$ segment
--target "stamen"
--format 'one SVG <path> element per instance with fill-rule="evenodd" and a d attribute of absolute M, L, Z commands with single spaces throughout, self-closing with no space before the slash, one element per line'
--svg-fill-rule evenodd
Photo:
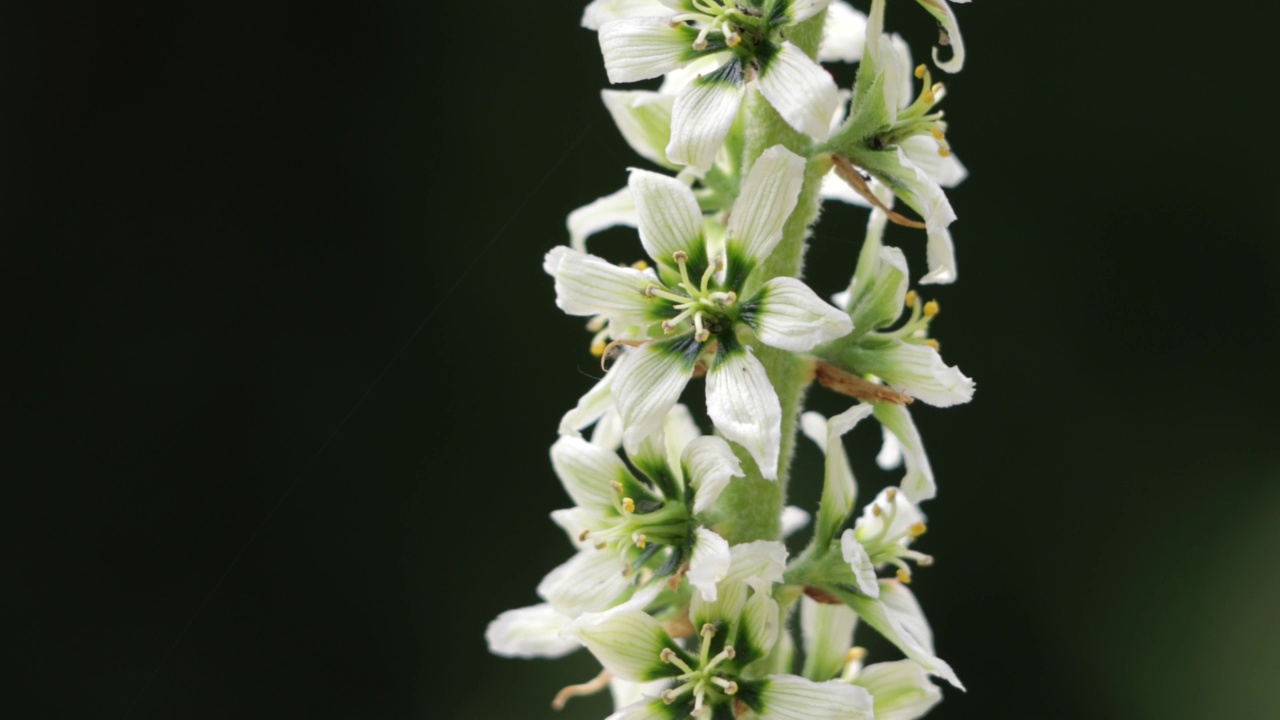
<path fill-rule="evenodd" d="M 581 543 L 585 543 L 590 533 L 590 528 L 581 531 L 581 532 L 578 536 L 578 541 Z"/>
<path fill-rule="evenodd" d="M 734 681 L 718 677 L 711 678 L 711 682 L 722 688 L 725 694 L 731 696 L 736 694 L 739 688 L 738 684 Z"/>
<path fill-rule="evenodd" d="M 643 533 L 638 533 L 635 538 L 635 543 L 638 548 L 642 549 L 646 548 L 647 544 L 647 536 Z"/>
<path fill-rule="evenodd" d="M 892 503 L 896 501 L 897 490 L 893 488 L 889 488 L 886 493 L 887 500 Z"/>
<path fill-rule="evenodd" d="M 919 537 L 927 532 L 927 526 L 922 522 L 917 522 L 909 528 L 910 535 L 914 538 Z"/>
<path fill-rule="evenodd" d="M 905 297 L 905 305 L 908 307 L 913 307 L 916 303 L 918 299 L 918 296 L 915 290 L 910 290 Z"/>
<path fill-rule="evenodd" d="M 862 661 L 867 656 L 867 652 L 863 647 L 854 646 L 847 651 L 844 660 L 845 664 Z"/>
<path fill-rule="evenodd" d="M 940 307 L 937 301 L 932 300 L 926 303 L 923 310 L 925 317 L 934 317 L 939 313 Z"/>
<path fill-rule="evenodd" d="M 700 343 L 705 342 L 710 338 L 710 332 L 702 324 L 703 313 L 699 312 L 694 314 L 693 321 L 695 328 L 694 338 Z"/>
<path fill-rule="evenodd" d="M 935 339 L 930 338 L 924 343 L 936 351 L 940 351 L 940 343 Z"/>
<path fill-rule="evenodd" d="M 872 506 L 872 512 L 875 517 L 879 517 L 882 515 L 882 511 L 881 507 L 877 504 Z"/>
<path fill-rule="evenodd" d="M 918 79 L 922 79 L 927 71 L 926 65 L 920 64 L 915 68 L 914 72 L 914 76 Z"/>
<path fill-rule="evenodd" d="M 905 584 L 911 584 L 911 575 L 909 571 L 904 569 L 899 569 L 896 574 L 898 580 Z"/>
<path fill-rule="evenodd" d="M 622 504 L 623 510 L 627 513 L 634 513 L 635 509 L 635 503 L 633 499 L 629 497 L 624 497 L 622 500 Z M 618 489 L 620 492 L 620 485 Z"/>
<path fill-rule="evenodd" d="M 602 339 L 595 339 L 590 346 L 590 352 L 593 357 L 603 357 L 607 345 Z"/>
<path fill-rule="evenodd" d="M 951 156 L 949 149 L 945 147 L 939 147 L 938 154 L 942 157 L 946 158 Z"/>
<path fill-rule="evenodd" d="M 649 265 L 646 261 L 642 260 L 638 260 L 631 265 L 632 268 L 638 270 L 643 271 L 648 269 Z"/>
<path fill-rule="evenodd" d="M 935 139 L 940 142 L 945 139 L 945 134 L 939 128 L 935 127 L 931 129 L 931 133 Z"/>
<path fill-rule="evenodd" d="M 664 648 L 660 654 L 660 660 L 665 663 L 674 665 L 685 673 L 694 673 L 695 671 L 686 663 L 670 648 Z M 682 688 L 676 688 L 672 691 L 679 693 Z"/>

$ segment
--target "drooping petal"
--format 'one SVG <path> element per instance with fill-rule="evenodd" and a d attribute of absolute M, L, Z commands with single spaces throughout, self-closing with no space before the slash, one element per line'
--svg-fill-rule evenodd
<path fill-rule="evenodd" d="M 908 660 L 877 663 L 864 667 L 852 683 L 868 690 L 874 697 L 875 720 L 916 720 L 922 717 L 942 699 L 942 691 L 929 680 L 926 672 L 917 664 Z"/>
<path fill-rule="evenodd" d="M 919 642 L 921 646 L 931 654 L 935 652 L 933 634 L 921 607 L 911 590 L 903 583 L 895 581 L 885 581 L 882 588 L 881 599 L 897 622 Z"/>
<path fill-rule="evenodd" d="M 733 477 L 740 477 L 744 475 L 739 461 L 728 444 L 723 439 L 713 436 L 701 436 L 689 443 L 681 459 L 681 463 L 688 471 L 688 483 L 696 489 L 693 508 L 695 513 L 705 512 L 715 501 Z"/>
<path fill-rule="evenodd" d="M 803 183 L 805 160 L 781 145 L 775 145 L 764 151 L 747 174 L 743 181 L 739 195 L 733 206 L 727 230 L 726 245 L 754 266 L 763 262 L 781 240 L 784 224 L 795 208 Z"/>
<path fill-rule="evenodd" d="M 841 536 L 841 546 L 842 556 L 849 565 L 856 579 L 858 589 L 864 594 L 874 598 L 879 597 L 880 591 L 873 563 L 866 549 L 858 539 L 853 529 L 847 529 Z"/>
<path fill-rule="evenodd" d="M 895 598 L 895 590 L 890 586 L 902 586 L 896 581 L 882 581 L 881 597 L 877 599 L 850 593 L 841 596 L 858 614 L 862 620 L 873 627 L 901 650 L 909 658 L 931 674 L 941 677 L 960 689 L 964 688 L 949 665 L 933 654 L 930 636 L 925 643 L 911 631 L 899 616 L 899 612 L 889 605 Z M 915 632 L 920 632 L 919 627 L 914 627 Z"/>
<path fill-rule="evenodd" d="M 566 225 L 570 235 L 570 247 L 579 252 L 586 253 L 586 241 L 591 235 L 615 226 L 626 226 L 635 227 L 638 221 L 638 215 L 630 188 L 625 187 L 609 195 L 601 197 L 571 212 L 567 217 Z"/>
<path fill-rule="evenodd" d="M 761 363 L 747 347 L 721 356 L 706 375 L 707 412 L 718 430 L 728 439 L 744 447 L 756 461 L 763 478 L 777 480 L 777 467 L 781 441 L 781 407 L 776 393 Z"/>
<path fill-rule="evenodd" d="M 632 168 L 628 183 L 637 207 L 639 233 L 642 245 L 653 260 L 669 267 L 677 267 L 672 258 L 675 253 L 682 252 L 691 255 L 705 253 L 705 238 L 702 215 L 692 190 L 678 179 L 647 171 Z"/>
<path fill-rule="evenodd" d="M 825 452 L 824 486 L 818 514 L 816 537 L 818 547 L 825 548 L 851 515 L 855 504 L 857 491 L 856 484 L 841 438 L 862 419 L 871 414 L 872 408 L 871 404 L 861 403 L 827 421 L 819 413 L 807 412 L 801 416 L 802 430 Z"/>
<path fill-rule="evenodd" d="M 954 246 L 951 234 L 947 228 L 928 232 L 928 237 L 926 249 L 929 272 L 920 279 L 920 284 L 948 284 L 954 282 L 958 276 L 955 257 Z"/>
<path fill-rule="evenodd" d="M 707 602 L 715 602 L 718 596 L 717 585 L 727 574 L 731 560 L 730 546 L 726 540 L 712 530 L 701 527 L 696 530 L 692 554 L 687 574 L 690 584 L 697 589 Z"/>
<path fill-rule="evenodd" d="M 968 170 L 949 149 L 945 155 L 940 152 L 942 147 L 932 135 L 922 134 L 912 136 L 901 141 L 899 145 L 914 165 L 918 167 L 942 187 L 947 188 L 955 187 L 967 177 Z"/>
<path fill-rule="evenodd" d="M 683 657 L 687 657 L 656 619 L 641 610 L 630 609 L 625 611 L 612 611 L 584 614 L 573 621 L 563 630 L 564 636 L 577 640 L 586 646 L 604 667 L 618 677 L 635 682 L 645 682 L 675 675 L 681 671 L 659 659 L 663 650 L 669 648 Z"/>
<path fill-rule="evenodd" d="M 614 20 L 632 17 L 651 16 L 670 17 L 671 9 L 658 0 L 593 0 L 584 10 L 581 20 L 582 27 L 591 30 L 598 30 L 604 23 Z"/>
<path fill-rule="evenodd" d="M 606 511 L 613 508 L 614 494 L 611 483 L 618 482 L 629 485 L 636 483 L 625 464 L 617 454 L 578 437 L 562 436 L 553 445 L 550 452 L 553 467 L 566 491 L 578 506 L 597 511 Z"/>
<path fill-rule="evenodd" d="M 677 340 L 652 343 L 628 352 L 618 360 L 610 371 L 615 377 L 612 393 L 624 426 L 624 445 L 628 451 L 635 451 L 646 437 L 660 429 L 667 413 L 676 402 L 692 375 L 696 357 L 696 347 L 689 351 Z"/>
<path fill-rule="evenodd" d="M 750 690 L 743 698 L 762 720 L 813 720 L 818 717 L 827 720 L 873 720 L 873 701 L 871 695 L 863 688 L 840 682 L 815 682 L 793 675 L 770 675 L 762 681 L 747 684 Z"/>
<path fill-rule="evenodd" d="M 946 365 L 937 351 L 927 345 L 896 341 L 876 343 L 851 349 L 848 354 L 851 362 L 861 371 L 878 376 L 895 389 L 936 407 L 946 407 L 969 402 L 974 395 L 975 383 L 956 367 Z"/>
<path fill-rule="evenodd" d="M 623 564 L 616 553 L 610 550 L 597 550 L 593 547 L 580 551 L 546 575 L 537 587 L 537 593 L 559 612 L 572 617 L 582 613 L 599 611 L 609 607 L 626 592 L 631 582 L 623 574 Z"/>
<path fill-rule="evenodd" d="M 936 497 L 936 485 L 933 472 L 923 445 L 922 439 L 906 407 L 889 403 L 876 403 L 875 408 L 875 415 L 883 427 L 886 433 L 885 447 L 889 446 L 888 439 L 892 437 L 900 450 L 900 456 L 905 456 L 906 472 L 900 483 L 900 487 L 909 500 L 916 503 Z M 881 467 L 885 467 L 885 463 L 880 463 Z"/>
<path fill-rule="evenodd" d="M 555 278 L 556 304 L 567 314 L 581 316 L 608 315 L 623 322 L 644 323 L 658 301 L 645 295 L 645 289 L 654 282 L 652 275 L 634 268 L 616 266 L 598 257 L 560 246 L 547 253 L 543 268 Z"/>
<path fill-rule="evenodd" d="M 666 158 L 665 149 L 670 139 L 672 106 L 675 98 L 671 95 L 652 91 L 618 91 L 605 89 L 601 94 L 605 105 L 624 138 L 639 155 L 659 165 L 674 167 Z"/>
<path fill-rule="evenodd" d="M 897 183 L 895 190 L 904 201 L 922 215 L 928 230 L 933 231 L 947 228 L 956 219 L 956 215 L 941 186 L 922 169 L 910 161 L 902 147 L 898 147 L 898 166 L 894 179 Z"/>
<path fill-rule="evenodd" d="M 949 73 L 957 73 L 962 69 L 965 59 L 965 50 L 962 37 L 955 17 L 946 0 L 918 0 L 921 6 L 925 8 L 938 22 L 940 31 L 939 45 L 951 45 L 951 58 L 945 61 L 941 59 L 939 50 L 936 46 L 933 50 L 933 59 L 938 68 Z M 953 0 L 957 2 L 967 2 L 970 0 Z"/>
<path fill-rule="evenodd" d="M 666 17 L 629 17 L 605 22 L 600 26 L 598 37 L 609 81 L 615 84 L 643 80 L 656 77 L 675 69 L 697 55 L 692 48 L 697 31 L 682 24 L 673 26 Z"/>
<path fill-rule="evenodd" d="M 757 82 L 760 91 L 780 115 L 791 127 L 820 141 L 826 140 L 830 132 L 830 120 L 839 103 L 838 88 L 830 74 L 791 42 L 785 41 L 777 51 L 764 62 Z"/>
<path fill-rule="evenodd" d="M 517 658 L 556 658 L 564 656 L 581 646 L 571 639 L 562 638 L 558 635 L 571 619 L 545 603 L 503 612 L 488 625 L 485 636 L 490 652 L 498 656 Z"/>
<path fill-rule="evenodd" d="M 819 49 L 818 60 L 822 62 L 858 62 L 862 57 L 864 49 L 867 16 L 842 0 L 833 0 L 829 5 L 824 29 L 824 36 Z"/>
<path fill-rule="evenodd" d="M 846 306 L 857 331 L 861 334 L 893 324 L 901 316 L 909 283 L 909 270 L 905 256 L 900 249 L 883 246 L 882 239 L 888 216 L 880 209 L 874 209 L 869 217 L 867 231 L 856 269 L 848 290 L 849 296 Z"/>
<path fill-rule="evenodd" d="M 702 171 L 710 169 L 714 163 L 718 152 L 735 119 L 745 90 L 744 71 L 740 60 L 732 59 L 713 72 L 699 77 L 679 91 L 672 111 L 671 138 L 665 152 L 668 161 L 687 165 Z"/>
<path fill-rule="evenodd" d="M 770 346 L 797 352 L 804 352 L 820 344 L 845 336 L 855 328 L 849 314 L 825 302 L 802 281 L 792 277 L 780 276 L 767 281 L 761 288 L 744 306 L 743 320 L 755 330 L 761 341 Z"/>
<path fill-rule="evenodd" d="M 833 678 L 840 673 L 848 652 L 853 644 L 853 636 L 858 616 L 846 605 L 840 604 L 818 603 L 807 596 L 801 596 L 800 618 L 805 660 L 802 676 L 815 681 L 824 681 Z"/>

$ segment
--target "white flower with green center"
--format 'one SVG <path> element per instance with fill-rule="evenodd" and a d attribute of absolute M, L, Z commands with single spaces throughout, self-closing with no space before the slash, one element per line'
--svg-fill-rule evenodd
<path fill-rule="evenodd" d="M 866 689 L 838 682 L 820 683 L 793 675 L 769 674 L 752 664 L 768 656 L 780 637 L 780 609 L 770 593 L 781 577 L 787 552 L 780 542 L 760 541 L 733 546 L 729 572 L 720 584 L 720 598 L 712 603 L 695 596 L 690 607 L 690 619 L 697 631 L 687 647 L 669 635 L 657 619 L 632 607 L 582 616 L 566 627 L 564 635 L 581 641 L 614 676 L 637 682 L 668 679 L 670 684 L 657 698 L 642 700 L 614 712 L 610 720 L 637 720 L 643 718 L 734 718 L 739 702 L 763 720 L 807 720 L 811 718 L 871 720 L 872 700 Z"/>
<path fill-rule="evenodd" d="M 932 556 L 910 549 L 911 542 L 926 532 L 925 518 L 917 506 L 895 487 L 882 490 L 873 503 L 867 506 L 853 528 L 845 531 L 841 538 L 841 547 L 846 560 L 863 567 L 868 560 L 876 569 L 890 564 L 897 568 L 897 577 L 901 582 L 910 583 L 912 571 L 906 561 L 910 560 L 922 566 L 930 565 L 933 561 Z"/>
<path fill-rule="evenodd" d="M 672 72 L 702 57 L 714 55 L 720 59 L 716 69 L 697 78 L 680 91 L 673 108 L 671 139 L 665 153 L 669 160 L 704 170 L 710 167 L 734 120 L 748 85 L 753 83 L 790 126 L 819 140 L 828 138 L 829 121 L 839 100 L 836 84 L 828 72 L 785 37 L 790 28 L 824 10 L 830 0 L 661 0 L 671 11 L 665 16 L 626 16 L 599 24 L 599 39 L 609 81 L 616 84 L 644 80 Z"/>
<path fill-rule="evenodd" d="M 614 342 L 631 346 L 615 363 L 604 380 L 583 399 L 571 426 L 594 413 L 582 410 L 607 396 L 615 405 L 624 425 L 624 444 L 630 452 L 656 430 L 700 364 L 706 367 L 707 411 L 719 432 L 751 453 L 764 477 L 775 480 L 781 437 L 781 409 L 773 386 L 742 335 L 749 329 L 761 343 L 799 353 L 849 333 L 854 328 L 848 315 L 825 303 L 801 281 L 786 276 L 763 280 L 756 271 L 781 239 L 784 222 L 797 203 L 806 162 L 780 145 L 765 151 L 745 178 L 722 243 L 709 233 L 693 193 L 682 182 L 654 173 L 633 169 L 629 184 L 639 212 L 639 235 L 644 248 L 657 265 L 653 270 L 619 267 L 597 257 L 562 247 L 551 250 L 543 267 L 556 279 L 557 304 L 569 314 L 607 317 L 611 328 L 639 328 L 634 337 L 614 337 Z"/>

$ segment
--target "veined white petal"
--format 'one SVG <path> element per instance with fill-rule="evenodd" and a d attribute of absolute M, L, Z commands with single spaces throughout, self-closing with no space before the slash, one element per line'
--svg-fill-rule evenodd
<path fill-rule="evenodd" d="M 845 336 L 855 328 L 849 314 L 825 302 L 800 280 L 792 277 L 780 276 L 767 281 L 749 303 L 757 305 L 755 313 L 744 318 L 753 327 L 761 341 L 770 346 L 803 353 L 820 344 Z"/>
<path fill-rule="evenodd" d="M 586 253 L 586 240 L 592 235 L 608 228 L 621 225 L 635 227 L 637 223 L 637 211 L 629 188 L 625 187 L 609 195 L 601 197 L 571 212 L 567 218 L 566 225 L 570 235 L 570 246 L 576 251 Z"/>
<path fill-rule="evenodd" d="M 781 519 L 781 533 L 783 538 L 787 538 L 807 526 L 810 521 L 811 517 L 807 511 L 795 506 L 787 506 L 783 508 Z"/>
<path fill-rule="evenodd" d="M 571 639 L 562 638 L 558 635 L 571 619 L 545 603 L 503 612 L 488 625 L 485 635 L 490 652 L 498 656 L 518 658 L 559 658 L 579 648 L 579 644 Z"/>
<path fill-rule="evenodd" d="M 922 717 L 943 698 L 941 690 L 931 682 L 923 668 L 908 660 L 877 663 L 864 667 L 852 683 L 868 690 L 874 697 L 875 720 L 916 720 Z"/>
<path fill-rule="evenodd" d="M 632 17 L 608 21 L 599 26 L 599 41 L 609 81 L 614 84 L 643 80 L 656 77 L 679 67 L 690 59 L 695 32 L 683 25 L 673 26 L 666 17 Z"/>
<path fill-rule="evenodd" d="M 911 531 L 914 526 L 923 526 L 925 518 L 923 514 L 906 493 L 892 487 L 881 490 L 874 502 L 867 505 L 855 525 L 853 532 L 873 559 L 879 561 L 883 559 L 882 554 L 894 547 L 905 548 L 916 534 Z"/>
<path fill-rule="evenodd" d="M 643 699 L 620 708 L 608 716 L 605 720 L 678 720 L 681 713 L 677 711 L 676 706 L 666 704 L 662 699 Z"/>
<path fill-rule="evenodd" d="M 909 500 L 916 503 L 936 497 L 936 486 L 933 472 L 923 445 L 921 437 L 906 407 L 889 403 L 876 403 L 874 413 L 885 431 L 885 447 L 889 446 L 891 438 L 900 449 L 899 458 L 905 450 L 906 472 L 900 483 L 900 487 Z M 879 464 L 882 468 L 889 469 L 883 464 Z M 882 447 L 881 455 L 885 454 Z"/>
<path fill-rule="evenodd" d="M 582 550 L 594 546 L 594 539 L 584 536 L 584 531 L 591 531 L 602 530 L 612 525 L 609 517 L 600 511 L 579 507 L 554 510 L 550 514 L 552 521 L 564 531 L 576 550 Z"/>
<path fill-rule="evenodd" d="M 926 249 L 929 272 L 920 279 L 920 284 L 948 284 L 954 282 L 957 277 L 956 263 L 953 242 L 949 229 L 941 229 L 934 231 L 929 231 Z"/>
<path fill-rule="evenodd" d="M 718 152 L 736 117 L 745 88 L 742 63 L 734 58 L 713 72 L 702 76 L 680 89 L 675 101 L 672 113 L 671 138 L 666 150 L 666 157 L 670 162 L 685 164 L 702 171 L 710 169 L 714 163 Z"/>
<path fill-rule="evenodd" d="M 945 62 L 941 59 L 939 50 L 936 46 L 933 50 L 933 61 L 942 70 L 949 73 L 956 73 L 962 69 L 965 59 L 965 50 L 962 37 L 955 17 L 946 0 L 918 0 L 921 6 L 925 8 L 937 21 L 944 35 L 945 41 L 940 40 L 940 44 L 951 45 L 951 58 Z M 969 0 L 953 0 L 957 2 L 966 2 Z"/>
<path fill-rule="evenodd" d="M 713 531 L 704 527 L 699 527 L 695 532 L 695 538 L 687 576 L 691 585 L 698 589 L 704 600 L 712 603 L 718 598 L 717 585 L 727 574 L 731 560 L 730 546 L 726 540 Z"/>
<path fill-rule="evenodd" d="M 909 658 L 931 674 L 941 677 L 960 689 L 965 689 L 949 665 L 933 655 L 931 637 L 925 643 L 913 633 L 921 632 L 918 626 L 908 630 L 906 624 L 913 624 L 909 619 L 905 625 L 899 611 L 888 604 L 900 598 L 896 594 L 897 587 L 905 590 L 898 581 L 881 581 L 881 597 L 877 599 L 851 594 L 844 595 L 846 601 L 865 622 L 873 627 L 901 650 Z"/>
<path fill-rule="evenodd" d="M 778 639 L 780 629 L 779 606 L 768 593 L 757 592 L 749 598 L 743 608 L 739 624 L 739 635 L 735 648 L 745 661 L 751 657 L 764 657 L 773 649 Z"/>
<path fill-rule="evenodd" d="M 678 649 L 677 645 L 668 635 L 657 620 L 643 611 L 633 609 L 621 612 L 608 612 L 584 614 L 573 621 L 563 631 L 565 636 L 577 640 L 586 646 L 603 666 L 618 677 L 635 682 L 650 681 L 673 674 L 670 665 L 661 662 L 660 655 L 664 648 Z"/>
<path fill-rule="evenodd" d="M 559 612 L 573 617 L 582 613 L 599 611 L 609 607 L 626 592 L 631 581 L 622 575 L 624 567 L 618 555 L 611 550 L 598 550 L 593 547 L 582 550 L 546 575 L 537 587 L 537 593 Z"/>
<path fill-rule="evenodd" d="M 658 697 L 661 691 L 671 684 L 666 679 L 644 683 L 638 683 L 612 678 L 609 684 L 614 706 L 620 712 L 628 706 L 634 704 L 647 704 Z M 656 715 L 636 714 L 624 714 L 615 713 L 606 720 L 642 720 L 646 718 L 660 718 L 664 720 L 670 720 L 670 715 L 660 713 Z M 666 708 L 665 704 L 658 700 L 658 704 Z M 631 710 L 632 713 L 639 711 Z"/>
<path fill-rule="evenodd" d="M 687 406 L 677 403 L 668 413 L 664 420 L 663 431 L 665 441 L 668 465 L 676 472 L 682 483 L 688 483 L 689 479 L 685 477 L 681 465 L 681 459 L 690 444 L 702 436 L 701 432 Z"/>
<path fill-rule="evenodd" d="M 760 540 L 731 546 L 732 559 L 729 573 L 726 575 L 725 582 L 744 583 L 758 592 L 772 592 L 772 585 L 781 582 L 786 563 L 787 553 L 785 545 L 781 542 Z"/>
<path fill-rule="evenodd" d="M 898 147 L 898 160 L 903 172 L 898 178 L 904 183 L 907 194 L 903 199 L 922 215 L 929 231 L 943 230 L 956 220 L 956 215 L 941 186 L 922 169 L 914 164 L 908 157 L 904 149 Z"/>
<path fill-rule="evenodd" d="M 556 304 L 568 314 L 582 316 L 606 314 L 624 321 L 643 323 L 656 300 L 645 296 L 644 290 L 653 282 L 652 276 L 636 268 L 620 267 L 595 256 L 580 252 L 560 245 L 547 253 L 544 267 L 555 278 Z"/>
<path fill-rule="evenodd" d="M 611 373 L 606 375 L 593 386 L 579 401 L 576 406 L 562 417 L 558 430 L 559 435 L 581 436 L 581 430 L 594 423 L 613 410 L 612 383 L 615 376 Z"/>
<path fill-rule="evenodd" d="M 743 446 L 755 460 L 764 479 L 776 480 L 781 438 L 781 406 L 763 366 L 750 349 L 723 356 L 706 375 L 706 390 L 707 412 L 718 430 L 729 440 Z"/>
<path fill-rule="evenodd" d="M 774 145 L 763 152 L 743 180 L 738 198 L 734 203 L 727 231 L 727 244 L 739 246 L 743 255 L 757 264 L 762 263 L 781 240 L 784 224 L 795 208 L 803 182 L 805 160 L 781 145 Z"/>
<path fill-rule="evenodd" d="M 836 677 L 843 667 L 846 655 L 853 644 L 853 637 L 857 622 L 857 615 L 847 605 L 839 604 L 820 603 L 801 595 L 800 621 L 805 658 L 803 676 L 816 681 L 824 681 Z"/>
<path fill-rule="evenodd" d="M 902 141 L 899 145 L 913 164 L 922 170 L 943 188 L 955 187 L 967 177 L 968 171 L 955 155 L 949 152 L 945 157 L 940 153 L 941 145 L 932 135 L 923 134 L 912 136 Z"/>
<path fill-rule="evenodd" d="M 616 451 L 622 446 L 623 427 L 621 418 L 612 406 L 610 397 L 610 405 L 608 411 L 603 414 L 598 423 L 591 433 L 591 443 L 611 451 Z"/>
<path fill-rule="evenodd" d="M 824 36 L 818 52 L 818 59 L 823 62 L 858 62 L 863 55 L 867 22 L 867 16 L 854 8 L 843 0 L 833 0 L 828 7 L 827 17 L 824 26 Z"/>
<path fill-rule="evenodd" d="M 795 129 L 821 141 L 826 140 L 830 131 L 829 122 L 839 103 L 838 88 L 830 74 L 791 42 L 786 41 L 764 66 L 757 82 L 760 91 L 785 121 Z"/>
<path fill-rule="evenodd" d="M 674 99 L 672 95 L 649 91 L 627 91 L 603 90 L 601 94 L 605 105 L 624 138 L 637 153 L 658 165 L 671 166 L 664 151 L 670 139 L 671 116 Z"/>
<path fill-rule="evenodd" d="M 842 556 L 849 565 L 856 579 L 858 589 L 864 594 L 874 598 L 879 597 L 880 591 L 873 563 L 865 548 L 857 538 L 853 529 L 847 529 L 840 537 Z"/>
<path fill-rule="evenodd" d="M 632 477 L 625 464 L 617 454 L 578 437 L 562 436 L 553 445 L 550 452 L 553 468 L 570 496 L 578 506 L 594 510 L 605 511 L 613 508 L 613 491 L 610 483 Z"/>
<path fill-rule="evenodd" d="M 969 402 L 973 396 L 976 384 L 956 367 L 946 365 L 937 351 L 928 346 L 902 342 L 894 342 L 869 352 L 861 348 L 853 354 L 857 355 L 859 369 L 878 376 L 895 389 L 936 407 L 946 407 Z"/>
<path fill-rule="evenodd" d="M 894 619 L 919 643 L 921 647 L 931 654 L 935 653 L 932 631 L 917 600 L 912 592 L 905 584 L 895 581 L 885 581 L 882 585 L 881 599 Z"/>
<path fill-rule="evenodd" d="M 701 513 L 709 509 L 733 477 L 740 477 L 744 475 L 739 462 L 729 446 L 723 439 L 713 436 L 701 436 L 689 443 L 682 456 L 681 463 L 688 468 L 689 476 L 686 481 L 696 489 L 694 500 L 694 513 Z"/>
<path fill-rule="evenodd" d="M 604 23 L 614 20 L 631 17 L 652 16 L 670 17 L 671 9 L 657 0 L 593 0 L 584 10 L 581 20 L 582 27 L 592 30 L 598 30 Z"/>
<path fill-rule="evenodd" d="M 733 59 L 733 52 L 721 52 L 702 56 L 677 69 L 670 72 L 665 75 L 657 92 L 674 97 L 688 85 L 701 76 L 713 73 Z"/>
<path fill-rule="evenodd" d="M 616 406 L 624 425 L 624 445 L 628 451 L 635 451 L 643 439 L 660 428 L 667 413 L 676 402 L 693 373 L 692 363 L 672 353 L 661 344 L 650 344 L 625 353 L 610 370 L 610 374 L 616 375 L 613 390 Z"/>
<path fill-rule="evenodd" d="M 831 0 L 790 0 L 789 7 L 787 13 L 790 20 L 790 24 L 797 24 L 806 20 L 817 14 L 827 7 Z"/>
<path fill-rule="evenodd" d="M 632 169 L 628 183 L 637 208 L 639 233 L 642 244 L 652 259 L 661 264 L 674 267 L 673 254 L 677 252 L 689 253 L 705 240 L 702 215 L 692 190 L 678 179 L 645 170 Z"/>
<path fill-rule="evenodd" d="M 793 675 L 770 675 L 761 683 L 756 705 L 752 707 L 761 720 L 812 720 L 819 718 L 826 720 L 873 720 L 873 698 L 864 688 L 840 682 L 815 682 Z"/>

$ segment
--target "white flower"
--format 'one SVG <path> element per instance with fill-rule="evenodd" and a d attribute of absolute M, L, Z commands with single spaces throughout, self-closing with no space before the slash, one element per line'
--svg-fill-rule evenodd
<path fill-rule="evenodd" d="M 631 451 L 660 425 L 701 362 L 707 367 L 707 412 L 723 436 L 749 450 L 765 478 L 776 479 L 781 433 L 781 407 L 763 366 L 739 339 L 739 327 L 750 327 L 763 344 L 800 353 L 852 331 L 850 317 L 822 301 L 798 279 L 780 276 L 761 283 L 752 275 L 781 239 L 783 225 L 797 202 L 806 162 L 780 145 L 765 151 L 744 180 L 722 243 L 708 230 L 691 190 L 677 179 L 633 169 L 629 183 L 637 208 L 640 240 L 657 268 L 644 270 L 615 266 L 602 259 L 563 246 L 550 251 L 544 266 L 556 281 L 557 304 L 569 314 L 607 317 L 610 328 L 634 327 L 637 334 L 613 339 L 634 346 L 622 354 L 601 384 L 591 391 L 565 424 L 574 432 L 593 413 L 582 407 L 599 407 L 602 396 L 611 398 L 624 424 L 624 445 Z"/>
<path fill-rule="evenodd" d="M 821 66 L 784 37 L 790 27 L 824 10 L 829 0 L 781 0 L 771 5 L 768 16 L 728 0 L 663 0 L 673 11 L 658 17 L 627 12 L 599 24 L 599 40 L 609 78 L 612 83 L 634 82 L 670 73 L 702 57 L 717 56 L 717 67 L 685 86 L 676 97 L 672 115 L 671 138 L 665 152 L 667 159 L 703 170 L 710 168 L 735 118 L 748 84 L 752 82 L 791 127 L 824 141 L 829 133 L 828 124 L 839 98 L 834 80 Z"/>
<path fill-rule="evenodd" d="M 843 435 L 850 431 L 859 421 L 872 413 L 872 404 L 861 403 L 827 421 L 817 412 L 806 412 L 801 417 L 801 429 L 825 453 L 824 487 L 819 510 L 814 542 L 819 549 L 828 547 L 838 531 L 852 513 L 856 501 L 857 487 L 842 441 Z"/>
<path fill-rule="evenodd" d="M 851 554 L 862 552 L 861 557 L 878 568 L 890 563 L 898 568 L 897 577 L 904 582 L 910 582 L 911 570 L 905 560 L 911 560 L 921 565 L 932 564 L 932 557 L 909 548 L 913 540 L 926 532 L 925 518 L 917 506 L 896 488 L 883 489 L 875 501 L 867 506 L 853 529 L 846 532 L 842 539 L 842 546 L 847 561 Z M 862 551 L 854 550 L 851 545 L 861 546 Z"/>
<path fill-rule="evenodd" d="M 941 690 L 930 681 L 925 671 L 917 664 L 908 660 L 874 663 L 862 668 L 850 682 L 868 690 L 874 698 L 875 720 L 915 720 L 923 716 L 942 699 Z"/>

